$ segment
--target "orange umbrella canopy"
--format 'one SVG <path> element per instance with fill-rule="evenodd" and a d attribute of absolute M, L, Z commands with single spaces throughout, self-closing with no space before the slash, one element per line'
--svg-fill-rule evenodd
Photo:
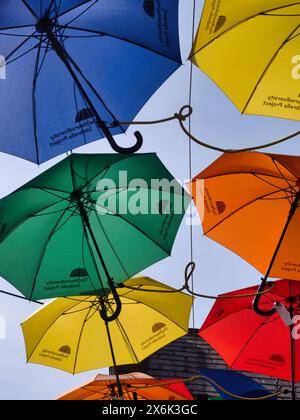
<path fill-rule="evenodd" d="M 122 385 L 125 400 L 131 400 L 135 399 L 144 400 L 192 400 L 194 399 L 186 387 L 183 383 L 174 383 L 176 380 L 161 381 L 142 373 L 132 373 L 128 374 L 118 376 Z M 116 377 L 115 375 L 97 375 L 93 380 L 57 398 L 59 400 L 112 400 L 118 397 L 118 391 Z"/>
<path fill-rule="evenodd" d="M 225 154 L 197 176 L 193 180 L 190 186 L 194 200 L 203 217 L 203 226 L 204 234 L 242 257 L 264 274 L 269 271 L 268 275 L 275 278 L 286 277 L 292 280 L 300 280 L 300 249 L 299 245 L 300 229 L 300 157 L 252 152 L 245 152 L 233 154 Z"/>

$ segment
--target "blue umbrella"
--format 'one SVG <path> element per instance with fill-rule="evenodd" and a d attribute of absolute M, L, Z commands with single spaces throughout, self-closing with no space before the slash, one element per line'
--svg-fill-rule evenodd
<path fill-rule="evenodd" d="M 219 369 L 202 368 L 200 374 L 204 376 L 213 381 L 212 385 L 224 400 L 231 400 L 238 399 L 228 395 L 228 394 L 224 392 L 224 389 L 230 393 L 241 397 L 248 398 L 258 398 L 270 396 L 270 399 L 276 399 L 268 390 L 258 383 L 249 377 L 239 372 Z M 221 386 L 223 389 L 218 387 L 217 384 Z"/>
<path fill-rule="evenodd" d="M 23 0 L 0 1 L 0 53 L 6 60 L 6 80 L 0 80 L 0 151 L 37 163 L 42 163 L 54 157 L 105 136 L 114 150 L 121 153 L 133 153 L 141 148 L 143 140 L 141 134 L 136 132 L 136 144 L 130 148 L 120 148 L 112 136 L 126 132 L 128 126 L 118 126 L 117 121 L 131 121 L 154 93 L 181 65 L 178 22 L 179 0 Z"/>

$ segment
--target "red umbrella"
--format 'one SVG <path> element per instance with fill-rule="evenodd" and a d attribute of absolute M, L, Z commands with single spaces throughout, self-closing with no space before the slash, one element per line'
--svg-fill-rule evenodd
<path fill-rule="evenodd" d="M 300 340 L 296 333 L 298 328 L 290 321 L 294 316 L 300 314 L 300 281 L 281 280 L 273 283 L 273 289 L 261 297 L 262 308 L 269 310 L 276 304 L 277 311 L 268 317 L 262 317 L 255 313 L 252 308 L 253 297 L 247 297 L 239 299 L 231 299 L 227 297 L 238 295 L 250 295 L 256 292 L 257 286 L 252 287 L 220 296 L 219 300 L 215 304 L 199 332 L 200 336 L 210 344 L 221 356 L 231 369 L 259 373 L 292 382 L 292 396 L 295 400 L 295 383 L 300 381 Z"/>

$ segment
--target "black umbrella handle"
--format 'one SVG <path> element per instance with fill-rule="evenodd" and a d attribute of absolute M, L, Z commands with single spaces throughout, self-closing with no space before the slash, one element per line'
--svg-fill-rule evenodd
<path fill-rule="evenodd" d="M 119 316 L 122 310 L 122 303 L 115 287 L 114 283 L 110 280 L 109 285 L 110 288 L 116 305 L 116 309 L 112 315 L 108 315 L 107 313 L 107 309 L 103 306 L 100 312 L 101 317 L 105 322 L 109 323 L 115 321 Z"/>
<path fill-rule="evenodd" d="M 140 150 L 143 145 L 143 139 L 142 134 L 138 131 L 135 132 L 134 135 L 136 138 L 136 144 L 128 148 L 125 148 L 118 145 L 114 138 L 110 133 L 108 129 L 105 131 L 105 135 L 109 143 L 113 150 L 120 154 L 133 154 Z"/>
<path fill-rule="evenodd" d="M 261 316 L 268 317 L 269 317 L 275 314 L 276 312 L 275 306 L 273 309 L 269 310 L 263 310 L 259 307 L 261 296 L 262 298 L 262 294 L 265 290 L 267 285 L 267 279 L 262 279 L 261 285 L 260 286 L 257 292 L 257 296 L 255 298 L 253 302 L 253 308 L 256 313 Z"/>

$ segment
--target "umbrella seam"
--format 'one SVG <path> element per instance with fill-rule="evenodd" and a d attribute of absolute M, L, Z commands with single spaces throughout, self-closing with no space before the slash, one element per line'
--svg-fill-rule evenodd
<path fill-rule="evenodd" d="M 265 198 L 275 194 L 283 190 L 277 189 L 279 190 L 266 194 L 265 194 L 254 199 L 233 211 L 232 213 L 227 216 L 215 225 L 210 228 L 209 230 L 204 232 L 204 235 L 208 235 L 212 231 L 218 227 L 226 221 L 231 218 L 239 212 L 261 200 L 262 200 Z"/>
<path fill-rule="evenodd" d="M 275 61 L 283 47 L 287 44 L 289 40 L 295 32 L 299 29 L 300 25 L 299 23 L 287 37 L 286 37 L 277 50 L 273 55 L 264 69 L 263 72 L 258 80 L 258 81 L 254 87 L 242 111 L 240 112 L 243 114 L 245 113 L 247 108 L 256 92 L 258 88 L 262 82 L 267 73 Z"/>
<path fill-rule="evenodd" d="M 264 11 L 258 13 L 252 16 L 248 17 L 228 28 L 223 32 L 208 42 L 204 46 L 200 48 L 196 51 L 191 54 L 189 58 L 191 59 L 204 49 L 215 41 L 222 37 L 225 34 L 250 20 L 254 19 L 259 16 L 274 11 L 281 9 L 287 8 L 292 6 L 300 4 L 300 2 L 295 2 L 288 5 L 278 7 L 274 8 Z M 198 31 L 197 38 L 199 34 L 199 32 Z"/>

